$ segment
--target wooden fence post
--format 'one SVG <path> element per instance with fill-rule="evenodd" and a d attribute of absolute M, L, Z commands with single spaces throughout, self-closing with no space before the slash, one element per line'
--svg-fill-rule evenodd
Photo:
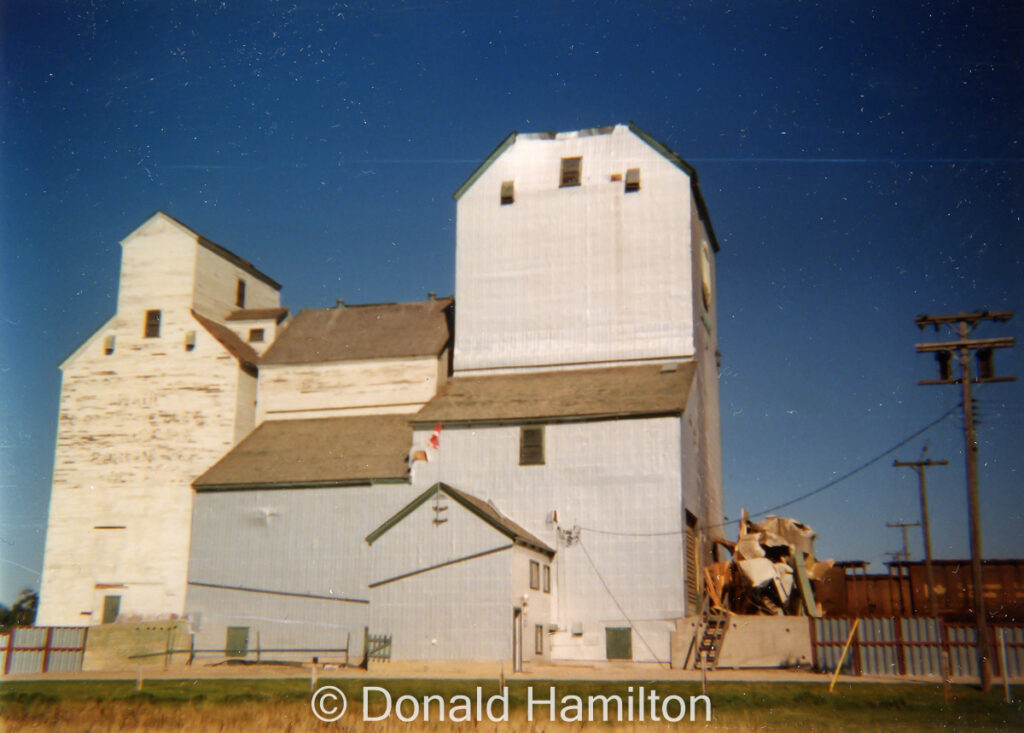
<path fill-rule="evenodd" d="M 851 637 L 853 641 L 853 658 L 854 668 L 856 676 L 862 676 L 863 672 L 861 667 L 860 650 L 860 635 L 855 635 Z M 856 630 L 860 620 L 859 618 L 854 620 L 853 628 Z"/>
<path fill-rule="evenodd" d="M 53 627 L 47 627 L 42 666 L 42 672 L 46 673 L 48 670 L 51 652 L 53 631 Z"/>
<path fill-rule="evenodd" d="M 4 674 L 9 674 L 11 669 L 14 651 L 14 638 L 16 629 L 12 627 L 8 635 L 7 653 L 6 654 Z"/>
<path fill-rule="evenodd" d="M 808 620 L 810 628 L 810 634 L 812 657 L 812 669 L 818 670 L 818 654 L 816 630 L 815 619 L 812 617 L 808 617 Z"/>
<path fill-rule="evenodd" d="M 902 676 L 906 675 L 906 661 L 904 656 L 905 652 L 905 648 L 902 631 L 902 617 L 894 617 L 893 620 L 894 629 L 893 629 L 896 646 L 896 657 L 898 674 Z"/>

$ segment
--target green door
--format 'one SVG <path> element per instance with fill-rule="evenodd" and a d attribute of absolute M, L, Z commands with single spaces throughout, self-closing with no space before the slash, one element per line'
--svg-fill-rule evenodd
<path fill-rule="evenodd" d="M 102 624 L 110 624 L 115 622 L 119 614 L 121 596 L 115 595 L 106 595 L 104 600 Z"/>
<path fill-rule="evenodd" d="M 608 627 L 606 630 L 606 655 L 609 660 L 615 659 L 628 660 L 632 660 L 631 637 L 631 628 L 627 627 L 622 628 Z"/>
<path fill-rule="evenodd" d="M 227 627 L 226 645 L 225 654 L 230 657 L 243 657 L 247 655 L 248 640 L 249 634 L 249 627 Z"/>

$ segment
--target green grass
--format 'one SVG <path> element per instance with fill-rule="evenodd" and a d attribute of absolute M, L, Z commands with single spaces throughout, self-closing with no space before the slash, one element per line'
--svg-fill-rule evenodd
<path fill-rule="evenodd" d="M 146 680 L 142 692 L 135 692 L 135 681 L 20 681 L 0 683 L 0 719 L 14 729 L 38 727 L 65 727 L 65 721 L 85 721 L 93 708 L 104 710 L 103 729 L 119 730 L 119 719 L 129 728 L 136 724 L 168 731 L 184 725 L 234 730 L 253 724 L 315 726 L 309 711 L 309 678 L 303 679 L 256 679 Z M 885 684 L 843 683 L 831 695 L 823 683 L 714 683 L 709 690 L 713 709 L 713 730 L 792 730 L 811 731 L 1024 730 L 1024 707 L 1019 701 L 1009 705 L 1003 702 L 1001 687 L 985 695 L 970 687 L 954 687 L 954 704 L 944 706 L 941 687 L 930 684 Z M 555 687 L 556 696 L 627 695 L 630 686 L 656 690 L 659 696 L 674 694 L 687 698 L 701 693 L 699 683 L 662 681 L 632 682 L 561 680 L 508 681 L 510 710 L 520 730 L 579 730 L 581 726 L 547 722 L 548 708 L 538 708 L 540 723 L 525 723 L 527 687 L 533 687 L 535 697 L 547 697 L 549 685 Z M 498 692 L 497 680 L 337 679 L 323 678 L 319 684 L 331 684 L 343 690 L 351 702 L 350 716 L 357 716 L 364 684 L 387 688 L 393 697 L 466 694 L 473 698 L 479 685 L 485 697 Z M 392 721 L 390 729 L 418 729 Z M 456 723 L 435 730 L 462 729 Z M 382 730 L 369 724 L 357 730 Z"/>

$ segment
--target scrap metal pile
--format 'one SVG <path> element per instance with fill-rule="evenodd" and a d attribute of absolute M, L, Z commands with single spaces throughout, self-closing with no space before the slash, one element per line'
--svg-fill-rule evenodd
<path fill-rule="evenodd" d="M 814 541 L 816 534 L 810 527 L 793 519 L 771 516 L 758 523 L 750 522 L 744 509 L 740 525 L 738 541 L 732 542 L 723 538 L 714 538 L 714 542 L 730 550 L 732 561 L 714 563 L 705 568 L 705 588 L 711 606 L 738 614 L 793 615 L 822 616 L 821 605 L 815 601 L 815 586 L 822 581 L 834 564 L 833 560 L 817 561 L 814 556 Z"/>

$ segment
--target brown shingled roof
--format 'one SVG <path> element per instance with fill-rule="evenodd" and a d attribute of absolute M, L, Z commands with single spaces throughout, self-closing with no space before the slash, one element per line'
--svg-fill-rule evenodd
<path fill-rule="evenodd" d="M 239 321 L 262 320 L 274 319 L 279 323 L 288 315 L 288 307 L 271 307 L 269 308 L 247 309 L 237 310 L 229 314 L 225 320 L 230 321 Z"/>
<path fill-rule="evenodd" d="M 453 304 L 452 297 L 419 302 L 347 306 L 335 308 L 305 310 L 297 314 L 262 357 L 261 364 L 297 364 L 354 360 L 439 355 L 450 340 L 446 310 Z"/>
<path fill-rule="evenodd" d="M 208 490 L 262 486 L 289 487 L 326 485 L 370 480 L 405 479 L 408 472 L 407 457 L 412 437 L 407 415 L 376 415 L 333 418 L 265 421 L 213 466 L 192 483 L 197 490 Z"/>
<path fill-rule="evenodd" d="M 583 417 L 607 417 L 652 414 L 681 414 L 685 409 L 696 366 L 693 361 L 670 365 L 661 364 L 591 369 L 459 377 L 451 378 L 441 390 L 413 419 L 413 423 L 494 421 Z"/>
<path fill-rule="evenodd" d="M 219 342 L 244 365 L 253 366 L 257 363 L 259 356 L 253 348 L 227 327 L 192 311 L 193 317 Z"/>

